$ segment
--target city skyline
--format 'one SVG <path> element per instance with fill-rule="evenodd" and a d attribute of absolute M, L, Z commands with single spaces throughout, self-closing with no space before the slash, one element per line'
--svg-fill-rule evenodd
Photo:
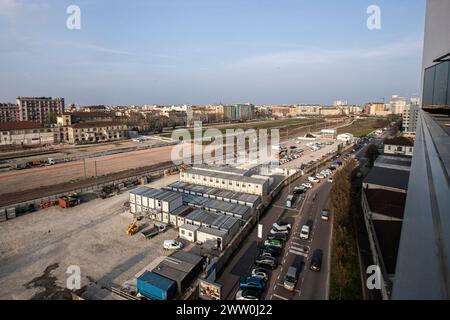
<path fill-rule="evenodd" d="M 267 1 L 255 3 L 189 1 L 185 3 L 179 1 L 165 2 L 160 1 L 107 4 L 103 2 L 77 1 L 81 11 L 81 30 L 67 30 L 66 25 L 68 1 L 61 1 L 56 4 L 45 1 L 22 2 L 15 0 L 2 0 L 0 4 L 0 25 L 4 31 L 0 37 L 7 46 L 0 50 L 0 66 L 6 80 L 0 89 L 1 101 L 14 101 L 17 96 L 64 96 L 67 102 L 84 105 L 105 104 L 111 105 L 136 104 L 201 104 L 251 102 L 257 104 L 330 103 L 342 96 L 352 104 L 362 104 L 368 101 L 378 101 L 394 92 L 407 97 L 419 95 L 424 1 L 416 1 L 393 3 L 378 1 L 381 11 L 381 30 L 368 30 L 366 26 L 368 1 L 334 4 L 324 1 L 304 2 L 284 1 L 280 6 Z"/>

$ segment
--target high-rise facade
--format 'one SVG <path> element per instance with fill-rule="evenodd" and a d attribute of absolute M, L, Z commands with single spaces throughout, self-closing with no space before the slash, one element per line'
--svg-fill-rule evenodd
<path fill-rule="evenodd" d="M 62 115 L 64 111 L 64 98 L 38 97 L 17 97 L 17 103 L 19 111 L 19 121 L 30 121 L 38 123 L 44 123 L 47 116 L 52 113 L 56 115 Z"/>
<path fill-rule="evenodd" d="M 391 98 L 390 103 L 391 113 L 393 114 L 397 114 L 401 115 L 405 109 L 406 107 L 406 99 L 403 97 L 397 95 L 393 95 Z"/>
<path fill-rule="evenodd" d="M 19 109 L 17 105 L 12 103 L 0 103 L 0 123 L 5 122 L 15 122 L 20 120 L 19 111 Z"/>

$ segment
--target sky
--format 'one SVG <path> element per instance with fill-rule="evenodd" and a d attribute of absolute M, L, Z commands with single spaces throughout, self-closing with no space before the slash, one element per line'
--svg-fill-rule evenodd
<path fill-rule="evenodd" d="M 387 99 L 395 93 L 407 97 L 416 96 L 420 93 L 421 61 L 426 0 L 131 0 L 0 0 L 0 102 L 15 101 L 16 96 L 58 96 L 78 105 L 109 104 L 198 104 L 231 103 L 280 104 L 311 103 L 330 104 L 338 98 L 356 104 Z M 78 5 L 81 13 L 81 28 L 76 30 L 67 29 L 67 8 L 71 5 Z M 381 11 L 381 30 L 367 29 L 367 7 L 377 5 Z"/>

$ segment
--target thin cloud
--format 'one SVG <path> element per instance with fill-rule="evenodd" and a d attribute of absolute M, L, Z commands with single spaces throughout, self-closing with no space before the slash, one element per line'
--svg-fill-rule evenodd
<path fill-rule="evenodd" d="M 413 54 L 419 53 L 422 47 L 422 43 L 418 41 L 410 42 L 397 43 L 374 49 L 339 49 L 335 50 L 319 48 L 304 48 L 300 50 L 293 50 L 264 54 L 242 59 L 236 62 L 228 64 L 229 68 L 233 69 L 237 68 L 242 69 L 268 69 L 284 67 L 294 67 L 318 63 L 322 64 L 339 63 L 351 61 L 362 61 L 380 59 L 392 59 L 410 56 Z"/>
<path fill-rule="evenodd" d="M 31 10 L 36 10 L 42 8 L 44 5 L 33 3 L 16 0 L 0 0 L 0 16 L 9 17 L 14 17 L 21 13 Z"/>

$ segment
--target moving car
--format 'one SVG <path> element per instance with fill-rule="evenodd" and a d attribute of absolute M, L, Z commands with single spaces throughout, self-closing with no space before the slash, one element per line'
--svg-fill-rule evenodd
<path fill-rule="evenodd" d="M 305 192 L 306 190 L 306 188 L 302 186 L 296 186 L 295 188 L 294 186 L 293 194 L 301 194 Z"/>
<path fill-rule="evenodd" d="M 291 266 L 289 267 L 284 279 L 283 286 L 286 289 L 290 291 L 294 291 L 297 283 L 298 274 L 298 270 L 295 266 Z"/>
<path fill-rule="evenodd" d="M 260 292 L 253 290 L 242 290 L 242 289 L 238 291 L 236 295 L 236 300 L 258 300 L 262 297 L 261 296 Z"/>
<path fill-rule="evenodd" d="M 181 249 L 183 247 L 183 243 L 180 242 L 175 240 L 165 240 L 163 244 L 163 248 L 166 250 L 174 250 Z"/>
<path fill-rule="evenodd" d="M 332 183 L 333 181 L 333 177 L 331 177 L 327 179 L 327 182 Z"/>
<path fill-rule="evenodd" d="M 267 269 L 263 268 L 253 268 L 251 272 L 251 275 L 254 277 L 258 277 L 264 279 L 266 281 L 268 281 L 269 277 L 269 273 Z"/>
<path fill-rule="evenodd" d="M 312 188 L 313 187 L 311 183 L 303 183 L 302 186 L 308 189 Z"/>
<path fill-rule="evenodd" d="M 321 268 L 322 262 L 323 251 L 319 249 L 316 249 L 313 253 L 311 260 L 310 267 L 311 270 L 314 271 L 319 272 Z"/>
<path fill-rule="evenodd" d="M 278 221 L 272 225 L 273 229 L 280 231 L 290 230 L 291 228 L 291 224 L 285 221 Z"/>
<path fill-rule="evenodd" d="M 259 277 L 257 277 L 251 276 L 253 277 L 241 278 L 240 281 L 240 285 L 239 283 L 240 289 L 250 289 L 262 292 L 265 288 L 265 280 Z"/>
<path fill-rule="evenodd" d="M 324 220 L 329 220 L 330 213 L 328 209 L 323 209 L 321 212 L 321 219 Z"/>
<path fill-rule="evenodd" d="M 257 256 L 255 259 L 255 265 L 260 266 L 265 266 L 269 267 L 273 270 L 274 269 L 278 266 L 278 261 L 277 259 L 263 256 Z"/>
<path fill-rule="evenodd" d="M 303 225 L 300 232 L 300 238 L 303 239 L 307 240 L 309 239 L 310 231 L 310 227 L 307 225 Z"/>

